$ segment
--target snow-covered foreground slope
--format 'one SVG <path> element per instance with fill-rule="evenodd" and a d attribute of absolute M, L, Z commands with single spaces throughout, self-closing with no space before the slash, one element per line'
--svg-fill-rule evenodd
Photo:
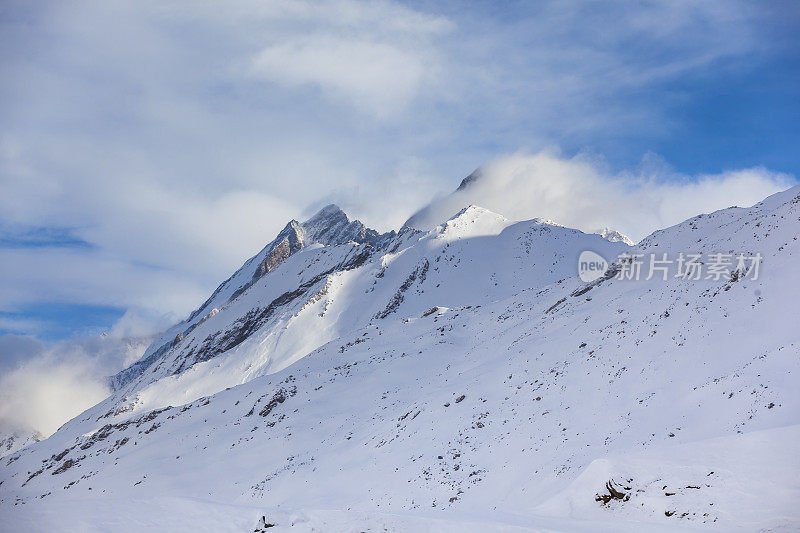
<path fill-rule="evenodd" d="M 748 209 L 725 209 L 656 233 L 634 248 L 540 221 L 515 223 L 473 206 L 427 234 L 408 229 L 382 240 L 322 243 L 313 238 L 260 275 L 241 275 L 247 287 L 238 294 L 224 285 L 202 312 L 171 330 L 145 357 L 151 359 L 127 373 L 113 396 L 66 424 L 56 434 L 0 461 L 0 521 L 7 530 L 136 530 L 253 531 L 262 516 L 278 530 L 521 530 L 554 531 L 795 530 L 800 528 L 800 409 L 800 269 L 800 188 L 793 188 Z M 619 253 L 760 253 L 763 258 L 758 278 L 624 280 L 609 276 L 586 285 L 577 278 L 578 255 L 588 249 L 611 259 Z"/>

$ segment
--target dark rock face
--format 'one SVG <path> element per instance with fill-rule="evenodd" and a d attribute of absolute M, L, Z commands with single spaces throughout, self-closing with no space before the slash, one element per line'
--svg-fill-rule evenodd
<path fill-rule="evenodd" d="M 426 278 L 430 265 L 427 259 L 411 273 L 401 285 L 385 309 L 379 313 L 375 315 L 375 319 L 384 319 L 396 311 L 405 298 L 405 292 L 418 280 L 421 284 Z"/>
<path fill-rule="evenodd" d="M 292 230 L 276 245 L 272 249 L 261 262 L 256 269 L 253 276 L 253 280 L 258 279 L 275 268 L 288 257 L 302 248 L 303 244 L 296 230 L 291 224 L 287 228 Z"/>

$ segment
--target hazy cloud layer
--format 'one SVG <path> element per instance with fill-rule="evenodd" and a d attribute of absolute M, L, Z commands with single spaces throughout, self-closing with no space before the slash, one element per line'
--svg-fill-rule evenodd
<path fill-rule="evenodd" d="M 540 218 L 551 219 L 560 224 L 590 232 L 609 226 L 637 241 L 658 229 L 673 225 L 693 216 L 733 206 L 747 207 L 794 184 L 794 177 L 760 168 L 745 169 L 713 175 L 683 176 L 677 174 L 658 160 L 650 156 L 636 171 L 617 174 L 610 173 L 600 160 L 584 155 L 568 158 L 560 157 L 556 151 L 551 150 L 533 154 L 520 153 L 497 158 L 480 169 L 478 179 L 451 194 L 437 199 L 414 215 L 408 223 L 414 227 L 427 229 L 441 223 L 467 205 L 478 205 L 502 214 L 513 220 Z"/>
<path fill-rule="evenodd" d="M 54 343 L 44 343 L 30 336 L 16 335 L 0 335 L 0 437 L 15 432 L 23 434 L 37 432 L 47 437 L 67 421 L 103 399 L 110 393 L 107 378 L 141 357 L 152 338 L 151 332 L 159 327 L 160 323 L 128 312 L 107 335 L 88 338 L 67 339 Z"/>

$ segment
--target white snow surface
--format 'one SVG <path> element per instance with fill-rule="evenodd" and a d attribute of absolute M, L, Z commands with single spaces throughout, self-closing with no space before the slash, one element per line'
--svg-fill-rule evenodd
<path fill-rule="evenodd" d="M 264 252 L 251 259 L 189 320 L 175 326 L 155 344 L 109 398 L 70 421 L 49 438 L 0 459 L 0 529 L 11 531 L 253 531 L 263 515 L 274 531 L 790 531 L 800 530 L 800 327 L 800 186 L 751 207 L 725 209 L 655 233 L 634 247 L 538 220 L 516 223 L 473 205 L 427 234 L 406 228 L 400 234 L 359 239 L 330 205 L 316 219 L 314 235 L 276 267 L 248 285 Z M 577 278 L 577 257 L 588 249 L 611 260 L 620 253 L 762 253 L 763 259 L 758 280 L 603 280 L 585 284 Z M 334 238 L 320 238 L 331 219 L 340 230 Z M 602 504 L 610 486 L 625 495 Z"/>
<path fill-rule="evenodd" d="M 626 235 L 618 231 L 608 227 L 604 227 L 593 232 L 600 235 L 604 238 L 612 242 L 622 242 L 631 246 L 635 245 L 635 242 Z"/>

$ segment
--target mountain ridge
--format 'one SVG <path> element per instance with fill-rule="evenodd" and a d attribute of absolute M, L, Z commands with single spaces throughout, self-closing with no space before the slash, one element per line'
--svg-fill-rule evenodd
<path fill-rule="evenodd" d="M 655 232 L 634 247 L 542 221 L 513 222 L 474 206 L 427 232 L 403 230 L 378 249 L 364 241 L 304 247 L 285 258 L 234 299 L 206 314 L 141 375 L 46 439 L 0 460 L 0 504 L 11 525 L 74 524 L 101 501 L 97 529 L 112 523 L 117 531 L 171 522 L 180 528 L 251 529 L 263 515 L 280 528 L 338 530 L 349 528 L 507 530 L 512 527 L 557 530 L 669 531 L 702 527 L 724 530 L 791 529 L 800 524 L 794 504 L 800 492 L 792 481 L 800 472 L 794 453 L 800 432 L 799 339 L 792 312 L 799 300 L 800 186 L 748 208 L 725 209 Z M 761 255 L 761 273 L 692 280 L 671 276 L 623 280 L 621 254 L 676 257 L 681 253 Z M 586 249 L 600 254 L 612 264 L 606 275 L 586 285 L 577 278 L 578 256 Z"/>

